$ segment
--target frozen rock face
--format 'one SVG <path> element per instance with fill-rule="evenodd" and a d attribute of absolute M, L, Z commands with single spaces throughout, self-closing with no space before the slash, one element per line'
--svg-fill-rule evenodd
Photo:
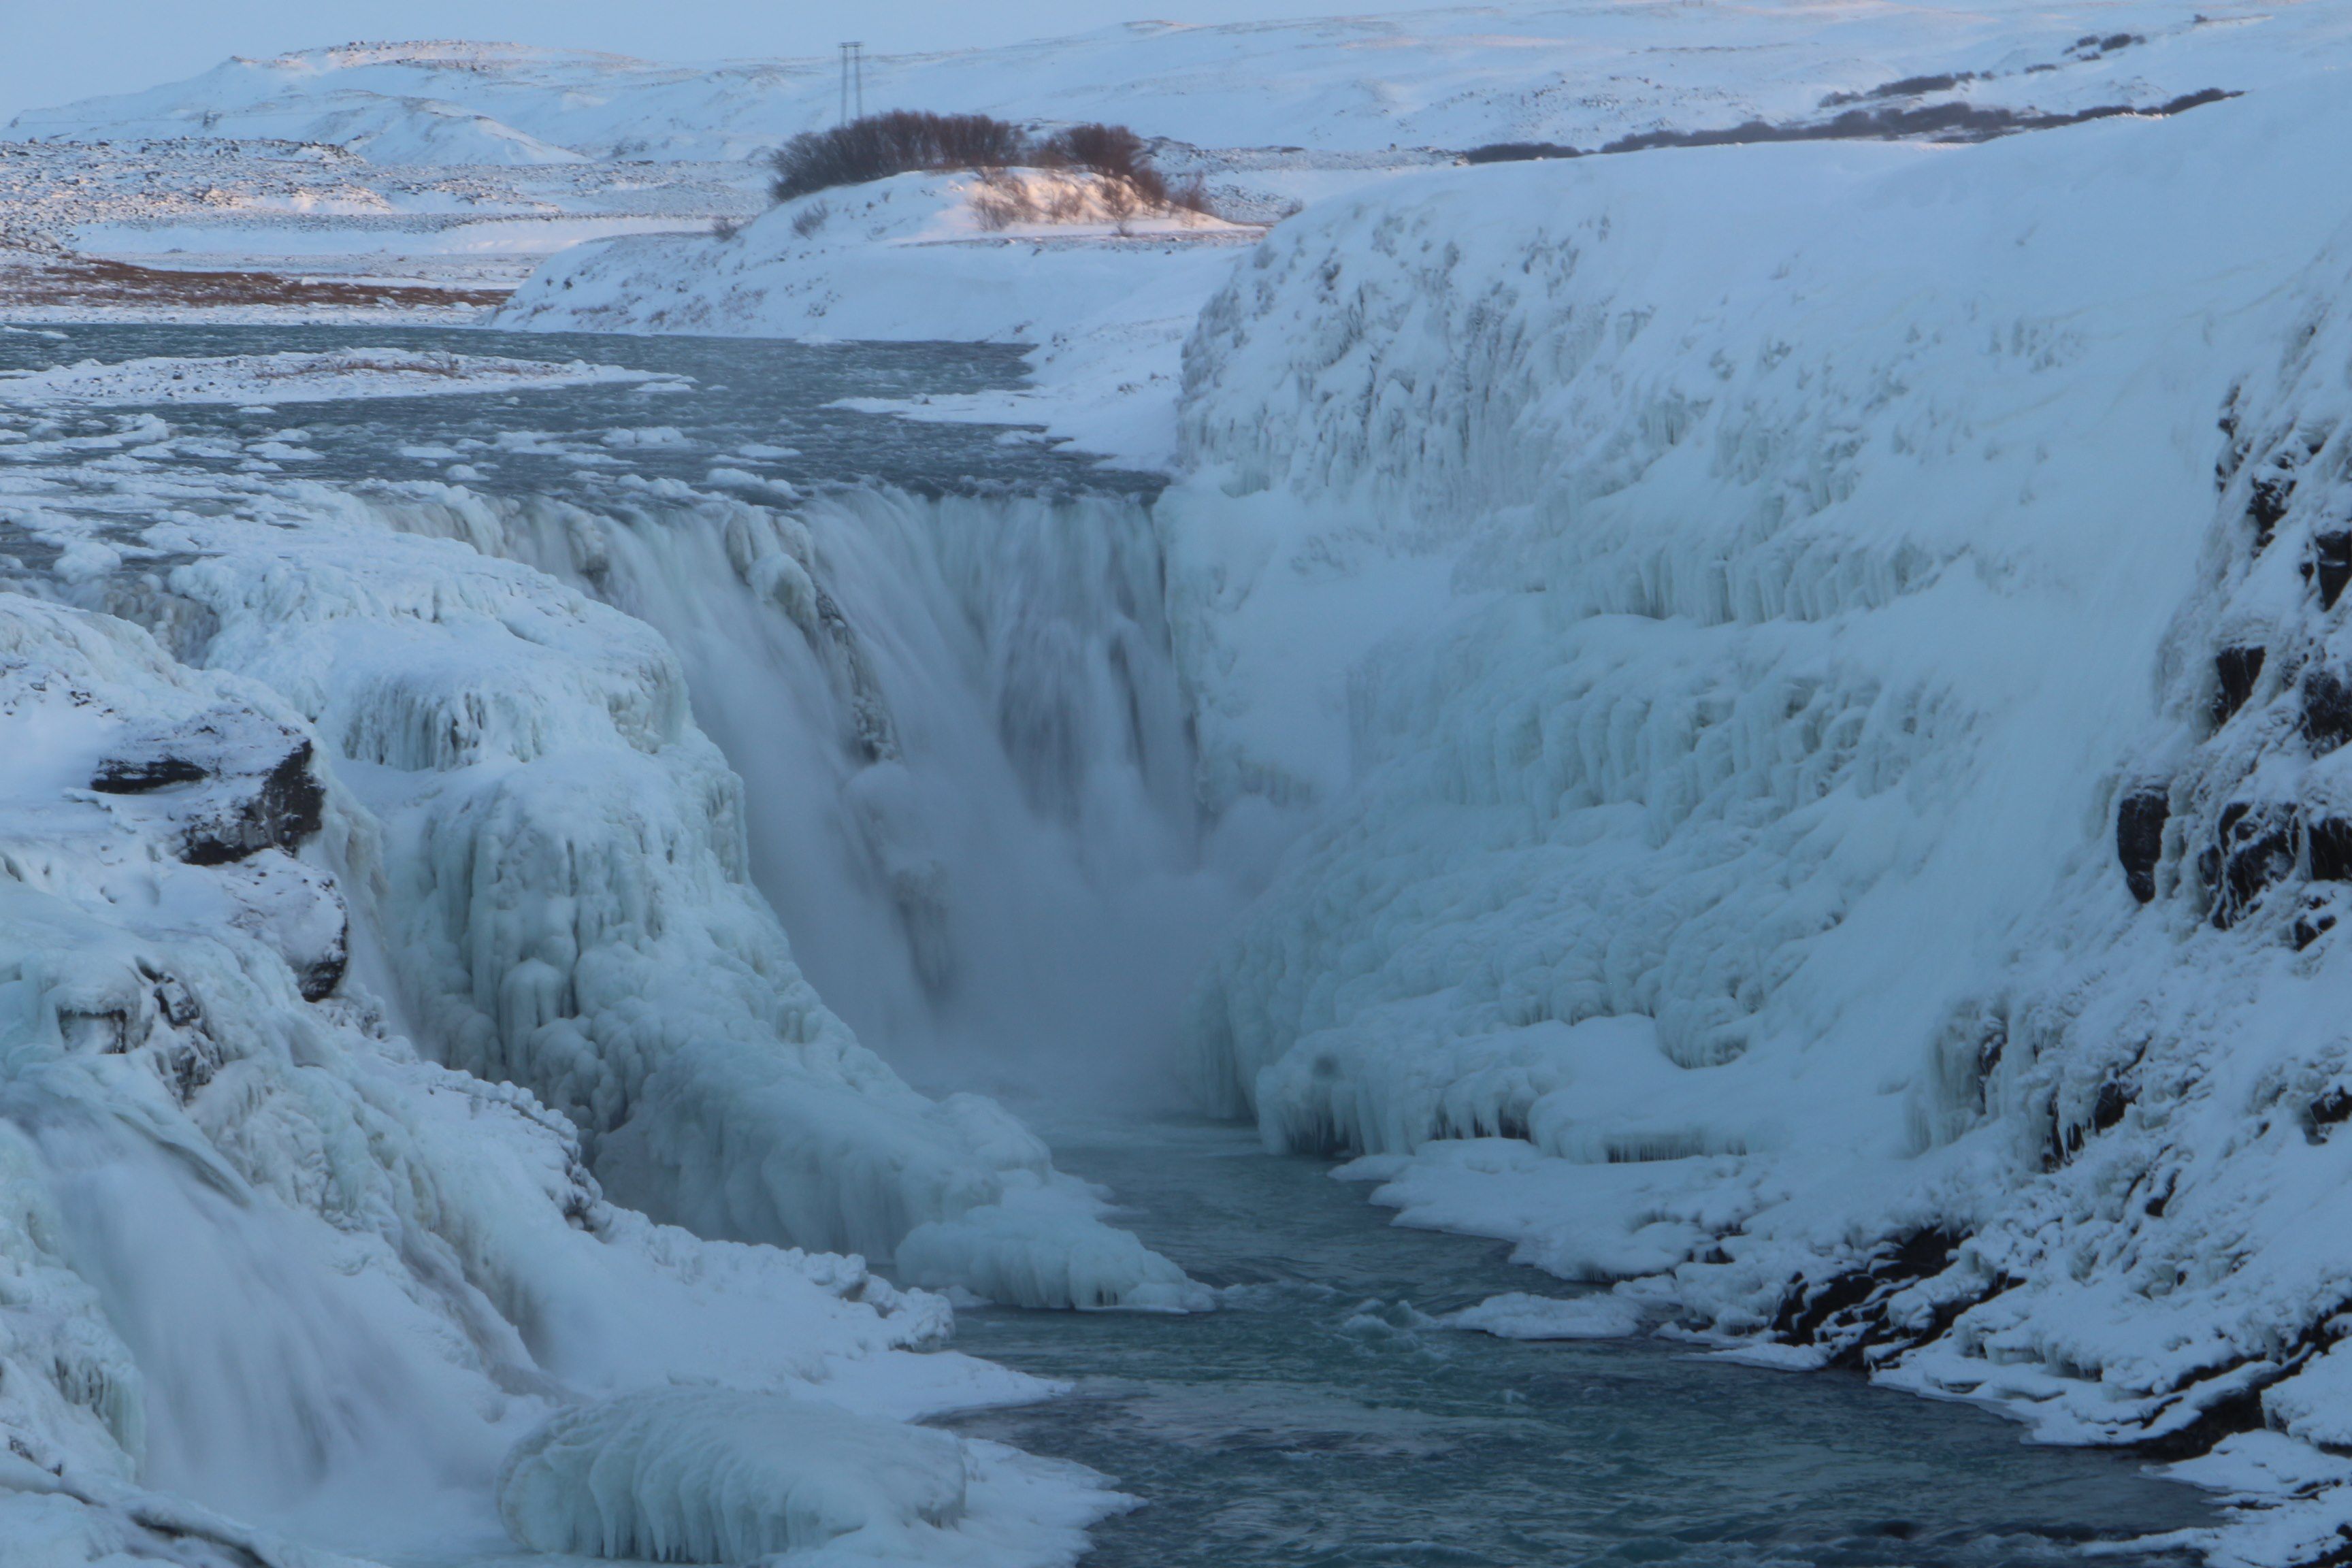
<path fill-rule="evenodd" d="M 0 884 L 0 1243 L 9 1275 L 0 1413 L 12 1489 L 47 1495 L 45 1531 L 61 1543 L 198 1562 L 308 1562 L 296 1550 L 142 1483 L 256 1520 L 281 1511 L 293 1493 L 382 1485 L 395 1492 L 437 1466 L 491 1467 L 507 1427 L 579 1377 L 635 1379 L 651 1369 L 598 1352 L 635 1311 L 678 1311 L 722 1324 L 726 1293 L 688 1289 L 680 1267 L 703 1245 L 609 1208 L 582 1165 L 570 1131 L 521 1094 L 420 1062 L 358 1001 L 305 1002 L 302 970 L 247 921 L 254 862 L 274 859 L 328 889 L 324 875 L 274 845 L 232 861 L 186 856 L 188 813 L 148 809 L 171 787 L 200 791 L 196 820 L 275 821 L 305 855 L 325 816 L 351 834 L 362 819 L 322 805 L 302 721 L 262 687 L 181 666 L 126 623 L 11 595 L 0 600 L 0 727 L 14 759 L 1 805 L 8 879 Z M 777 1253 L 762 1309 L 801 1314 L 808 1365 L 937 1338 L 937 1304 L 880 1289 L 859 1307 L 839 1294 L 875 1282 Z M 173 782 L 126 797 L 79 780 Z M 247 810 L 268 796 L 291 810 Z"/>
<path fill-rule="evenodd" d="M 1255 1115 L 1271 1146 L 1365 1153 L 1409 1218 L 1513 1237 L 1528 1261 L 1621 1289 L 1694 1325 L 1777 1339 L 1945 1392 L 2022 1401 L 2053 1436 L 2203 1443 L 2251 1421 L 2315 1433 L 2351 1253 L 2314 1215 L 2345 1200 L 2330 942 L 2344 859 L 2332 776 L 2341 728 L 2332 626 L 2340 616 L 2347 217 L 2274 156 L 2344 117 L 2335 97 L 2285 90 L 2182 115 L 1968 148 L 1724 151 L 1448 176 L 1318 209 L 1277 231 L 1208 312 L 1188 352 L 1187 441 L 1197 475 L 1163 501 L 1179 644 L 1201 701 L 1209 781 L 1223 798 L 1323 799 L 1326 814 L 1214 964 L 1195 1014 L 1199 1067 L 1212 1097 Z M 2186 193 L 2266 235 L 2258 255 L 2176 220 Z"/>
<path fill-rule="evenodd" d="M 330 874 L 295 857 L 322 827 L 325 790 L 315 772 L 312 742 L 297 730 L 241 707 L 225 707 L 177 724 L 131 730 L 98 761 L 88 788 L 121 800 L 111 805 L 114 820 L 139 824 L 187 865 L 221 869 L 212 884 L 230 905 L 229 923 L 259 938 L 287 960 L 305 1001 L 320 1001 L 334 991 L 348 963 L 348 916 Z"/>

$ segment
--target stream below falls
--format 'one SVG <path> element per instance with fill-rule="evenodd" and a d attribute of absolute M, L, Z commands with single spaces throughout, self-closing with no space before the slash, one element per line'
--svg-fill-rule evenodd
<path fill-rule="evenodd" d="M 1857 1374 L 1760 1369 L 1662 1339 L 1515 1342 L 1441 1326 L 1438 1317 L 1507 1290 L 1566 1296 L 1577 1288 L 1507 1261 L 1499 1243 L 1398 1228 L 1320 1159 L 1266 1156 L 1252 1131 L 1199 1120 L 1060 1125 L 1036 1111 L 1063 1166 L 1115 1189 L 1126 1225 L 1222 1294 L 1222 1310 L 1196 1318 L 979 1310 L 960 1315 L 958 1348 L 1072 1384 L 1059 1402 L 965 1417 L 953 1426 L 1107 1471 L 1145 1506 L 1097 1527 L 1089 1568 L 1481 1568 L 1485 1565 L 1681 1564 L 1707 1568 L 2003 1568 L 2085 1561 L 2134 1564 L 2186 1560 L 2113 1552 L 2116 1540 L 2211 1521 L 2200 1494 L 2150 1476 L 2132 1455 L 2028 1446 L 2018 1426 L 1976 1408 L 1874 1388 Z"/>

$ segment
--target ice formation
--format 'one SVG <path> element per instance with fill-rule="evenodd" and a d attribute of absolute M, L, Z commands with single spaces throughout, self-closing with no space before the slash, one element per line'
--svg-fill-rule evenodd
<path fill-rule="evenodd" d="M 1517 1292 L 1494 1297 L 1449 1315 L 1444 1321 L 1451 1327 L 1485 1332 L 1500 1338 L 1536 1341 L 1621 1338 L 1637 1331 L 1643 1321 L 1642 1309 L 1632 1300 L 1610 1293 L 1555 1299 Z"/>
<path fill-rule="evenodd" d="M 851 1414 L 807 1400 L 739 1392 L 666 1391 L 565 1410 L 515 1445 L 498 1481 L 499 1509 L 517 1542 L 538 1551 L 668 1563 L 743 1563 L 854 1536 L 878 1557 L 912 1525 L 951 1526 L 966 1510 L 966 1479 L 961 1445 L 945 1434 Z"/>

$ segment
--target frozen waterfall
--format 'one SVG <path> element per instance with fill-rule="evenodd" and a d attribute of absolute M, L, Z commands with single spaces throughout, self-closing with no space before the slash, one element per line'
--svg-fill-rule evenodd
<path fill-rule="evenodd" d="M 1147 1100 L 1178 1095 L 1176 1036 L 1185 986 L 1258 872 L 1270 827 L 1248 813 L 1217 835 L 1199 804 L 1190 702 L 1172 660 L 1160 542 L 1146 500 L 1126 495 L 934 495 L 868 484 L 763 502 L 660 485 L 587 506 L 568 499 L 487 497 L 458 489 L 370 496 L 369 504 L 392 525 L 525 562 L 646 622 L 678 652 L 698 720 L 742 777 L 752 879 L 778 910 L 800 963 L 831 1007 L 896 1063 L 935 1079 Z"/>

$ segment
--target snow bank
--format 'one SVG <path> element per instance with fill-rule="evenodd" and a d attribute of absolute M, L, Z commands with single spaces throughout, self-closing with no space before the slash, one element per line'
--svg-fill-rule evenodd
<path fill-rule="evenodd" d="M 1002 175 L 911 174 L 806 196 L 773 207 L 730 238 L 642 236 L 579 247 L 544 265 L 496 317 L 499 327 L 545 330 L 667 331 L 872 340 L 1035 341 L 1054 331 L 1076 330 L 1118 307 L 1176 313 L 1195 287 L 1204 298 L 1234 259 L 1216 239 L 1255 239 L 1257 231 L 1186 213 L 1126 220 L 1139 245 L 1111 247 L 1118 225 L 1101 211 L 1098 180 L 1016 170 Z M 986 210 L 999 182 L 1071 184 L 1078 212 L 1069 223 L 993 222 Z"/>
<path fill-rule="evenodd" d="M 997 174 L 909 174 L 796 199 L 776 206 L 730 237 L 642 237 L 576 247 L 544 264 L 494 318 L 494 325 L 516 330 L 708 333 L 829 339 L 1034 342 L 1041 389 L 929 401 L 912 411 L 919 416 L 1047 423 L 1104 454 L 1160 463 L 1169 457 L 1180 347 L 1200 309 L 1260 231 L 1181 210 L 1121 216 L 1107 206 L 1097 177 L 1026 170 Z"/>
<path fill-rule="evenodd" d="M 2261 1406 L 2287 1431 L 2331 1432 L 2333 1341 L 2352 1255 L 2320 1215 L 2345 1202 L 2336 974 L 2326 957 L 2336 910 L 2335 594 L 2341 585 L 2348 210 L 2313 161 L 2347 110 L 2334 83 L 1964 149 L 1873 146 L 1730 149 L 1432 175 L 1314 210 L 1277 230 L 1209 310 L 1188 352 L 1184 435 L 1195 476 L 1163 499 L 1174 622 L 1218 797 L 1323 802 L 1323 816 L 1213 965 L 1195 1013 L 1199 1068 L 1215 1100 L 1255 1114 L 1271 1147 L 1399 1155 L 1379 1196 L 1413 1222 L 1511 1237 L 1526 1261 L 1622 1289 L 1709 1332 L 1776 1338 L 1938 1393 L 2011 1402 L 2065 1440 L 2210 1442 Z"/>
<path fill-rule="evenodd" d="M 93 361 L 46 370 L 0 372 L 0 401 L 110 405 L 190 404 L 268 405 L 366 397 L 480 394 L 677 379 L 615 366 L 385 349 L 362 349 L 193 358 L 153 357 L 107 363 Z"/>

